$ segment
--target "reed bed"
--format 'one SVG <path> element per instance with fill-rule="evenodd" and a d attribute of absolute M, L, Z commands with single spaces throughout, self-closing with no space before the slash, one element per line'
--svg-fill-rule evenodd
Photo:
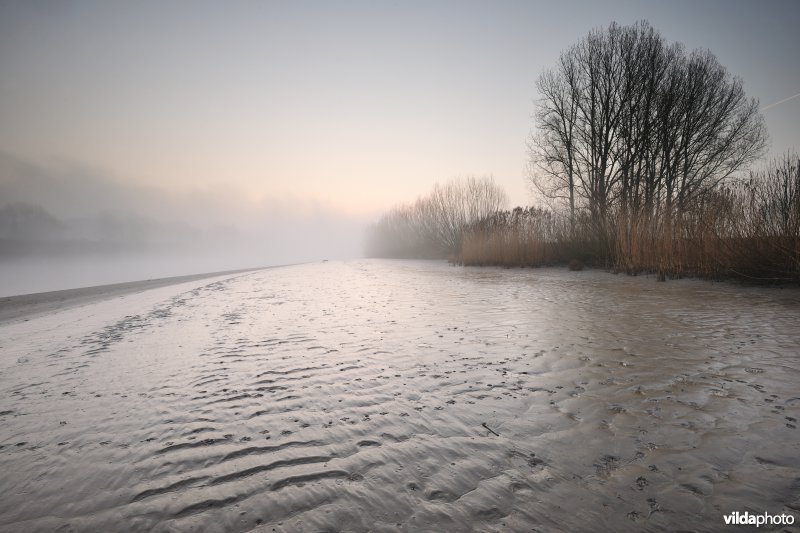
<path fill-rule="evenodd" d="M 605 220 L 599 221 L 588 216 L 577 216 L 573 223 L 567 213 L 549 209 L 525 208 L 497 212 L 466 228 L 457 262 L 467 265 L 491 265 L 509 267 L 526 267 L 568 264 L 574 261 L 630 274 L 652 273 L 663 279 L 689 276 L 715 279 L 736 278 L 762 282 L 800 282 L 800 161 L 796 155 L 788 155 L 760 171 L 752 172 L 747 179 L 727 182 L 705 192 L 692 202 L 677 209 L 660 206 L 636 210 L 622 206 L 610 211 Z"/>

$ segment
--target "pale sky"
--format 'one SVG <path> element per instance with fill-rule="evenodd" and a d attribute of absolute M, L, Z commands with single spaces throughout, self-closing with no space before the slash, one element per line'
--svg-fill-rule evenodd
<path fill-rule="evenodd" d="M 170 190 L 170 194 L 212 194 L 219 190 L 233 191 L 252 204 L 299 201 L 352 215 L 371 216 L 397 203 L 410 201 L 429 190 L 435 182 L 461 176 L 490 174 L 505 188 L 513 205 L 529 203 L 524 175 L 526 140 L 533 126 L 536 76 L 555 63 L 559 53 L 597 27 L 646 19 L 669 40 L 710 49 L 731 72 L 743 78 L 747 93 L 767 106 L 800 93 L 800 1 L 627 2 L 349 2 L 50 1 L 0 1 L 0 151 L 36 164 L 59 162 L 86 166 L 124 184 Z M 773 155 L 800 146 L 800 96 L 764 109 Z"/>

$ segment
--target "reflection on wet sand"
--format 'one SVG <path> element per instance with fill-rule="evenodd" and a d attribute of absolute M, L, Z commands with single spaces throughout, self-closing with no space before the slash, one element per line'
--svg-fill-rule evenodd
<path fill-rule="evenodd" d="M 724 529 L 723 514 L 740 511 L 800 514 L 800 360 L 800 292 L 688 281 L 663 283 L 590 271 L 469 269 L 428 262 L 359 261 L 295 266 L 172 285 L 0 325 L 0 493 L 0 529 L 9 531 L 90 530 L 316 531 L 623 530 Z"/>

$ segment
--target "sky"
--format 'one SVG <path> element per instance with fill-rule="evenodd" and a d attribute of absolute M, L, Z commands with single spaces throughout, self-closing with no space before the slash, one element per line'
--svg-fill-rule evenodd
<path fill-rule="evenodd" d="M 125 184 L 141 184 L 179 193 L 210 194 L 222 189 L 253 205 L 277 200 L 304 203 L 311 209 L 321 206 L 352 215 L 371 215 L 427 192 L 434 182 L 469 175 L 492 175 L 507 191 L 514 205 L 529 201 L 525 184 L 526 140 L 533 126 L 536 76 L 554 64 L 560 52 L 597 27 L 646 19 L 669 40 L 712 50 L 731 72 L 744 78 L 746 92 L 765 106 L 799 93 L 800 3 L 794 1 L 614 2 L 290 2 L 2 1 L 0 9 L 0 151 L 41 165 L 83 165 Z M 764 110 L 774 153 L 800 145 L 800 97 Z"/>
<path fill-rule="evenodd" d="M 240 231 L 298 244 L 263 260 L 269 263 L 337 255 L 358 255 L 364 227 L 393 205 L 409 202 L 430 191 L 435 183 L 461 177 L 490 175 L 507 191 L 511 206 L 529 204 L 532 200 L 525 176 L 526 143 L 534 127 L 537 76 L 555 64 L 559 54 L 596 28 L 647 20 L 669 40 L 682 42 L 688 49 L 708 48 L 731 73 L 742 78 L 748 95 L 759 99 L 770 135 L 770 156 L 800 148 L 800 2 L 777 0 L 535 2 L 407 1 L 84 1 L 1 0 L 0 5 L 0 206 L 17 201 L 39 206 L 69 226 L 68 232 L 101 231 L 111 216 L 128 234 L 146 232 L 179 235 L 188 226 L 218 235 Z"/>

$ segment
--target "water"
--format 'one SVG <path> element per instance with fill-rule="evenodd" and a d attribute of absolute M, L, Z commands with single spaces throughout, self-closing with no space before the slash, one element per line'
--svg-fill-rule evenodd
<path fill-rule="evenodd" d="M 739 511 L 800 514 L 800 290 L 753 288 L 688 280 L 666 282 L 589 271 L 456 268 L 439 262 L 362 261 L 303 265 L 176 284 L 0 325 L 0 530 L 7 531 L 337 531 L 724 530 L 723 514 Z"/>

